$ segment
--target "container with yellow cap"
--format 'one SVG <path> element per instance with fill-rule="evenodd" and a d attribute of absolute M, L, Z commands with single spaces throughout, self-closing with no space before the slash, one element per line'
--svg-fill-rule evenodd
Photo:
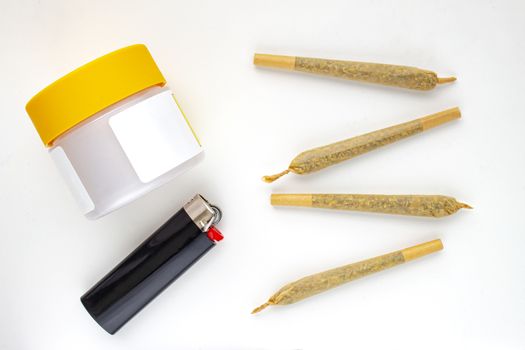
<path fill-rule="evenodd" d="M 133 45 L 110 53 L 83 66 L 56 81 L 34 96 L 27 104 L 26 110 L 41 138 L 71 189 L 86 217 L 96 219 L 132 201 L 140 196 L 165 183 L 202 160 L 203 155 L 201 145 L 171 92 L 147 48 L 143 45 Z"/>

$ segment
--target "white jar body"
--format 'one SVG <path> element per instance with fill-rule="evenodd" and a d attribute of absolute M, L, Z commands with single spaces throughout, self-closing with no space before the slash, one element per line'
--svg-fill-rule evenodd
<path fill-rule="evenodd" d="M 203 157 L 202 147 L 168 88 L 152 87 L 127 98 L 91 117 L 68 131 L 55 140 L 49 151 L 86 217 L 92 219 L 98 218 L 128 203 L 168 181 L 197 164 Z"/>

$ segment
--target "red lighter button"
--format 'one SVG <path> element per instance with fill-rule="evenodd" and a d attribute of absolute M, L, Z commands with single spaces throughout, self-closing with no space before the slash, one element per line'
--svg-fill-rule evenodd
<path fill-rule="evenodd" d="M 220 231 L 214 226 L 211 226 L 208 231 L 207 234 L 208 238 L 213 241 L 218 242 L 216 241 L 221 241 L 224 237 Z"/>

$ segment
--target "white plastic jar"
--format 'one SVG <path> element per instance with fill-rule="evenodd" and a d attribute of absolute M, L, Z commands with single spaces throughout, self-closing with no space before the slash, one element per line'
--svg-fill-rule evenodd
<path fill-rule="evenodd" d="M 203 157 L 202 147 L 170 90 L 165 86 L 166 82 L 146 47 L 142 45 L 134 45 L 113 52 L 81 67 L 58 80 L 37 94 L 28 102 L 26 109 L 42 139 L 85 215 L 91 219 L 96 219 L 130 202 L 173 178 L 198 163 Z"/>

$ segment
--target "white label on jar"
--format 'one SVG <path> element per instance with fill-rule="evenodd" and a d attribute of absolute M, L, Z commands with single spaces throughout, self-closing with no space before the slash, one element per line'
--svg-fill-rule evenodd
<path fill-rule="evenodd" d="M 138 103 L 109 118 L 109 124 L 139 178 L 143 183 L 147 183 L 175 168 L 182 163 L 199 154 L 202 150 L 185 118 L 173 98 L 171 91 L 167 90 Z"/>
<path fill-rule="evenodd" d="M 95 208 L 94 204 L 72 165 L 64 151 L 61 147 L 58 146 L 50 150 L 50 154 L 68 186 L 83 213 L 86 214 Z"/>

